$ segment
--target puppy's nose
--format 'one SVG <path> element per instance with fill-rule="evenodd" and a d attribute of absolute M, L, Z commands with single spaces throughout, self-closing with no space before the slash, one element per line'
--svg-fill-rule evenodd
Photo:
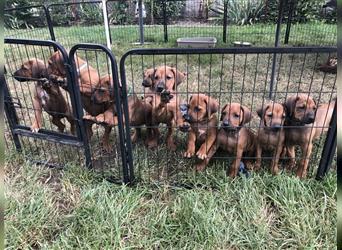
<path fill-rule="evenodd" d="M 309 123 L 313 123 L 315 119 L 315 114 L 312 112 L 310 112 L 307 116 L 307 122 Z"/>
<path fill-rule="evenodd" d="M 150 87 L 150 85 L 148 81 L 147 80 L 143 80 L 142 82 L 142 86 L 146 87 Z"/>
<path fill-rule="evenodd" d="M 230 125 L 228 120 L 223 120 L 222 122 L 222 126 L 225 127 L 229 127 Z"/>
<path fill-rule="evenodd" d="M 272 126 L 272 130 L 276 131 L 280 130 L 281 126 L 280 124 L 276 124 Z"/>
<path fill-rule="evenodd" d="M 164 82 L 160 82 L 159 84 L 158 82 L 157 88 L 157 92 L 161 92 L 165 89 L 165 85 Z"/>

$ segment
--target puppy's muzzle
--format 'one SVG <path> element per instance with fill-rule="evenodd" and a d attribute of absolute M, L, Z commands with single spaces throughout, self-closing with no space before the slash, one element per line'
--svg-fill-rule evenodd
<path fill-rule="evenodd" d="M 21 70 L 20 69 L 16 71 L 13 73 L 13 76 L 17 81 L 22 82 L 30 80 L 29 78 L 25 77 L 24 78 L 21 74 Z"/>
<path fill-rule="evenodd" d="M 314 122 L 315 120 L 315 113 L 311 112 L 312 113 L 308 113 L 305 120 L 304 121 L 305 124 L 310 124 Z"/>
<path fill-rule="evenodd" d="M 165 82 L 162 81 L 158 83 L 156 87 L 156 91 L 160 93 L 165 89 Z"/>
<path fill-rule="evenodd" d="M 275 132 L 279 131 L 282 127 L 280 124 L 275 124 L 271 126 L 271 130 Z"/>
<path fill-rule="evenodd" d="M 238 127 L 232 126 L 229 121 L 230 120 L 223 120 L 221 124 L 221 128 L 222 128 L 226 131 L 236 131 L 240 128 Z"/>
<path fill-rule="evenodd" d="M 150 87 L 151 85 L 149 81 L 147 80 L 143 80 L 142 82 L 142 86 L 146 87 Z"/>

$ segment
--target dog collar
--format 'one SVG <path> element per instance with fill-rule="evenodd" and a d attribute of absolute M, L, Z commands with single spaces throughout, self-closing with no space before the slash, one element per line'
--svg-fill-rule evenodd
<path fill-rule="evenodd" d="M 88 66 L 87 62 L 83 64 L 77 69 L 77 73 L 79 74 L 82 70 Z"/>

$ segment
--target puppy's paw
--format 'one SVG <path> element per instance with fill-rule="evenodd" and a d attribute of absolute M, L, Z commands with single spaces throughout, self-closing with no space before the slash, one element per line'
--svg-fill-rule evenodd
<path fill-rule="evenodd" d="M 41 128 L 37 125 L 32 125 L 30 129 L 31 129 L 31 132 L 36 133 L 38 133 L 40 129 Z"/>
<path fill-rule="evenodd" d="M 207 154 L 206 153 L 204 150 L 199 150 L 196 154 L 199 159 L 203 160 L 207 158 Z"/>
<path fill-rule="evenodd" d="M 198 163 L 200 164 L 196 164 L 194 167 L 195 171 L 199 172 L 203 172 L 204 171 L 206 166 L 205 165 L 204 163 Z"/>
<path fill-rule="evenodd" d="M 194 156 L 195 153 L 194 150 L 188 150 L 184 153 L 184 157 L 187 158 L 192 158 L 190 157 Z"/>
<path fill-rule="evenodd" d="M 161 94 L 161 102 L 165 103 L 169 103 L 170 101 L 173 97 L 173 95 L 171 95 L 170 91 L 165 90 L 165 92 L 164 90 Z"/>
<path fill-rule="evenodd" d="M 90 121 L 96 122 L 96 117 L 93 116 L 88 114 L 89 115 L 85 115 L 84 114 L 83 119 Z"/>

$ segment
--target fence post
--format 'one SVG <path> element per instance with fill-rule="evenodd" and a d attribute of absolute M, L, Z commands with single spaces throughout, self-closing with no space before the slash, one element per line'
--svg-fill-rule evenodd
<path fill-rule="evenodd" d="M 226 43 L 227 41 L 226 42 L 227 38 L 226 40 L 227 34 L 227 26 L 228 12 L 227 14 L 228 8 L 228 0 L 224 0 L 224 9 L 223 24 L 223 42 Z"/>
<path fill-rule="evenodd" d="M 279 0 L 278 16 L 277 21 L 275 37 L 275 45 L 273 46 L 278 47 L 279 45 L 279 39 L 280 35 L 282 18 L 283 16 L 284 2 L 283 0 Z M 276 64 L 276 60 L 277 56 L 275 52 L 273 55 L 272 67 L 271 74 L 271 79 L 269 93 L 269 99 L 272 99 L 272 95 L 273 91 L 275 76 Z M 287 3 L 287 0 L 286 1 Z"/>
<path fill-rule="evenodd" d="M 324 145 L 323 152 L 322 150 L 322 155 L 317 172 L 316 179 L 319 180 L 323 179 L 330 167 L 335 153 L 336 152 L 337 138 L 337 101 L 336 99 L 334 109 L 331 120 L 330 125 Z"/>
<path fill-rule="evenodd" d="M 168 36 L 167 21 L 166 5 L 166 0 L 163 0 L 163 18 L 164 34 L 164 42 L 168 42 Z"/>
<path fill-rule="evenodd" d="M 144 44 L 144 35 L 143 18 L 142 1 L 143 0 L 138 0 L 139 16 L 139 23 L 140 39 L 140 44 Z"/>
<path fill-rule="evenodd" d="M 47 6 L 43 5 L 43 8 L 46 15 L 46 18 L 50 34 L 51 38 L 51 40 L 56 41 L 56 40 L 55 36 L 52 22 L 50 13 L 49 8 L 49 6 Z"/>
<path fill-rule="evenodd" d="M 106 1 L 106 12 L 108 24 L 109 36 L 110 44 L 112 44 L 112 42 L 111 31 L 109 30 L 111 30 L 109 20 L 110 22 L 108 12 L 108 3 L 110 2 Z"/>
<path fill-rule="evenodd" d="M 294 10 L 295 0 L 291 0 L 291 3 L 290 3 L 288 16 L 286 30 L 285 35 L 284 44 L 288 44 L 289 38 L 291 27 L 293 12 Z"/>
<path fill-rule="evenodd" d="M 21 149 L 21 144 L 18 135 L 13 132 L 13 130 L 16 124 L 18 124 L 18 120 L 15 108 L 13 107 L 13 103 L 7 84 L 4 76 L 3 73 L 0 77 L 1 85 L 3 86 L 4 90 L 4 108 L 6 116 L 7 117 L 10 129 L 14 142 L 17 151 L 20 152 L 22 148 Z"/>

